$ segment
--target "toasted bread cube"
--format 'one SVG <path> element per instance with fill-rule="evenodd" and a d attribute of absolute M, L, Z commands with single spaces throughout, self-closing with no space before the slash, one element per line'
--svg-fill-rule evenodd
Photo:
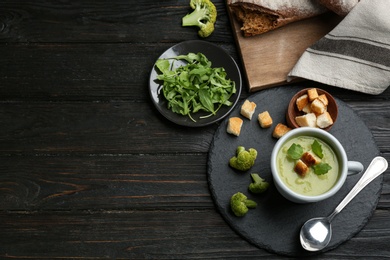
<path fill-rule="evenodd" d="M 319 96 L 316 88 L 311 88 L 313 89 L 309 89 L 307 92 L 309 99 L 310 103 L 311 102 L 317 98 Z"/>
<path fill-rule="evenodd" d="M 250 120 L 251 120 L 252 117 L 254 112 L 255 112 L 256 105 L 255 103 L 248 100 L 247 101 L 246 99 L 241 108 L 241 115 L 242 115 Z"/>
<path fill-rule="evenodd" d="M 319 99 L 315 99 L 311 104 L 311 108 L 313 112 L 319 115 L 324 113 L 325 112 L 327 108 L 324 103 L 320 100 Z"/>
<path fill-rule="evenodd" d="M 265 111 L 263 112 L 258 115 L 258 119 L 259 123 L 262 128 L 267 128 L 271 127 L 271 126 L 273 122 L 273 121 L 268 111 Z"/>
<path fill-rule="evenodd" d="M 306 94 L 303 95 L 296 99 L 296 105 L 299 111 L 302 111 L 305 106 L 309 103 L 308 95 Z"/>
<path fill-rule="evenodd" d="M 320 158 L 319 158 L 312 153 L 310 152 L 305 152 L 300 159 L 309 167 L 317 164 L 321 162 Z"/>
<path fill-rule="evenodd" d="M 298 160 L 294 168 L 294 171 L 299 175 L 303 177 L 306 175 L 309 170 L 309 168 L 302 160 Z"/>
<path fill-rule="evenodd" d="M 292 129 L 287 126 L 281 123 L 278 123 L 274 129 L 273 134 L 272 134 L 274 138 L 280 139 L 278 138 L 280 138 L 289 131 Z"/>
<path fill-rule="evenodd" d="M 328 99 L 325 94 L 321 94 L 323 95 L 319 95 L 317 99 L 318 99 L 323 103 L 324 103 L 325 106 L 328 106 L 329 102 Z"/>
<path fill-rule="evenodd" d="M 325 111 L 327 112 L 325 112 L 317 117 L 316 123 L 319 128 L 325 128 L 333 124 L 333 120 L 329 113 L 329 112 Z"/>
<path fill-rule="evenodd" d="M 312 113 L 311 106 L 311 105 L 309 102 L 302 110 L 302 112 L 307 113 L 305 114 Z"/>
<path fill-rule="evenodd" d="M 239 136 L 241 131 L 242 123 L 243 125 L 243 120 L 241 118 L 237 117 L 232 117 L 230 118 L 229 118 L 227 126 L 227 133 L 232 134 L 236 136 Z"/>
<path fill-rule="evenodd" d="M 309 127 L 315 127 L 317 126 L 316 121 L 317 119 L 315 114 L 313 113 L 309 113 L 304 115 L 295 117 L 295 120 L 298 125 L 302 127 L 306 126 Z"/>

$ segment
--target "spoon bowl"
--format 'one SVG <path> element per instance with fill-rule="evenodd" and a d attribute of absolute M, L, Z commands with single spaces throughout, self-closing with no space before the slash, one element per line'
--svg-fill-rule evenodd
<path fill-rule="evenodd" d="M 331 239 L 332 233 L 331 223 L 329 221 L 326 217 L 321 217 L 315 218 L 306 221 L 301 230 L 300 239 L 301 244 L 304 249 L 308 251 L 316 251 L 320 250 L 328 245 Z"/>
<path fill-rule="evenodd" d="M 332 233 L 331 222 L 336 215 L 364 188 L 373 180 L 385 171 L 388 167 L 388 163 L 386 159 L 379 156 L 374 158 L 360 179 L 346 196 L 335 209 L 328 217 L 320 217 L 311 219 L 305 222 L 301 229 L 300 234 L 300 241 L 303 248 L 308 251 L 318 251 L 324 249 L 328 245 L 331 240 Z"/>

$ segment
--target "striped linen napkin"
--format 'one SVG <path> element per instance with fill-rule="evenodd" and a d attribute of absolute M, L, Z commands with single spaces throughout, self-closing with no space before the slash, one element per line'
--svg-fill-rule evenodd
<path fill-rule="evenodd" d="M 296 77 L 303 78 L 319 82 L 338 87 L 375 95 L 382 93 L 390 84 L 390 0 L 361 0 L 339 24 L 333 30 L 310 47 L 305 51 L 288 75 L 288 82 Z"/>

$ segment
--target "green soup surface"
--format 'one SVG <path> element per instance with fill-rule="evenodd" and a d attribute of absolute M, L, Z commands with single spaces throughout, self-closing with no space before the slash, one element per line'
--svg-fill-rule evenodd
<path fill-rule="evenodd" d="M 339 164 L 338 159 L 331 147 L 319 138 L 308 136 L 298 136 L 291 139 L 284 143 L 277 155 L 277 166 L 279 175 L 284 183 L 292 190 L 300 194 L 308 196 L 316 196 L 325 193 L 333 187 L 339 178 Z M 320 175 L 315 174 L 313 169 L 311 166 L 308 172 L 303 178 L 294 171 L 294 168 L 296 161 L 287 156 L 287 151 L 293 143 L 301 145 L 304 151 L 312 151 L 311 146 L 316 139 L 322 145 L 323 157 L 320 162 L 328 163 L 332 168 L 326 174 Z"/>

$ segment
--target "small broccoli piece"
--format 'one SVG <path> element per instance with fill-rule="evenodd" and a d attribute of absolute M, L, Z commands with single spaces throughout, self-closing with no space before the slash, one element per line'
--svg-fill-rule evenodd
<path fill-rule="evenodd" d="M 230 204 L 232 210 L 235 215 L 239 217 L 243 216 L 248 212 L 249 208 L 256 208 L 257 204 L 256 202 L 248 199 L 246 198 L 248 197 L 243 194 L 244 193 L 238 192 L 231 197 Z"/>
<path fill-rule="evenodd" d="M 238 146 L 236 152 L 236 156 L 232 157 L 229 161 L 229 164 L 231 167 L 241 171 L 246 171 L 250 169 L 254 164 L 257 157 L 257 152 L 254 148 L 250 148 L 247 150 L 244 149 L 246 148 L 242 146 Z"/>
<path fill-rule="evenodd" d="M 190 3 L 191 8 L 195 10 L 182 18 L 182 26 L 197 26 L 201 29 L 198 31 L 198 35 L 203 38 L 210 36 L 214 29 L 214 25 L 216 21 L 217 17 L 217 11 L 215 5 L 209 0 L 191 0 Z"/>
<path fill-rule="evenodd" d="M 251 175 L 253 182 L 250 184 L 248 188 L 250 192 L 255 193 L 261 193 L 265 192 L 268 188 L 269 187 L 269 183 L 265 181 L 266 180 L 262 178 L 256 173 L 252 173 Z"/>

